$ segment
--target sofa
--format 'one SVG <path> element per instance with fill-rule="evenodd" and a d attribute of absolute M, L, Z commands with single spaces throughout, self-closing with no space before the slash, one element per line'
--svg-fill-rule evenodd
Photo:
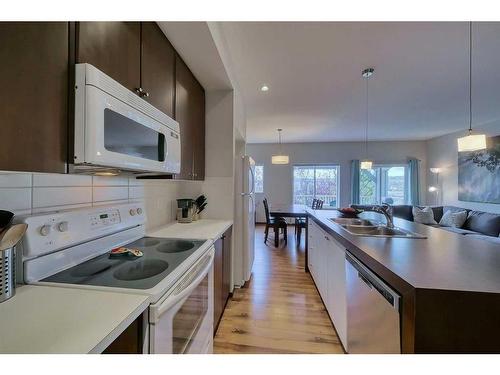
<path fill-rule="evenodd" d="M 452 212 L 465 211 L 467 212 L 467 218 L 463 226 L 459 228 L 443 226 L 436 224 L 431 226 L 451 232 L 463 235 L 469 236 L 473 238 L 486 241 L 500 245 L 500 214 L 491 213 L 467 209 L 454 206 L 431 206 L 434 214 L 434 218 L 437 223 L 439 223 L 444 213 L 451 210 Z M 393 206 L 393 216 L 410 221 L 414 221 L 413 214 L 413 206 L 409 205 L 397 205 Z"/>

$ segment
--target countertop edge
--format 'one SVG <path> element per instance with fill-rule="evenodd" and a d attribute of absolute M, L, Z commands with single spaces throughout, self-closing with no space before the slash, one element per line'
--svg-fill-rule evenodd
<path fill-rule="evenodd" d="M 105 337 L 93 348 L 87 354 L 99 354 L 103 352 L 112 342 L 118 338 L 120 334 L 124 332 L 135 319 L 136 319 L 147 310 L 150 304 L 149 297 L 145 296 L 145 300 L 127 317 Z"/>

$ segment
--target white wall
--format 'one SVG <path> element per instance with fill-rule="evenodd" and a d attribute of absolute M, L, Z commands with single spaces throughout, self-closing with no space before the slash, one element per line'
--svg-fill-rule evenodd
<path fill-rule="evenodd" d="M 348 206 L 350 202 L 350 166 L 351 160 L 365 158 L 364 142 L 342 142 L 328 143 L 303 143 L 283 144 L 283 152 L 289 155 L 291 162 L 287 165 L 271 165 L 271 156 L 278 151 L 278 144 L 247 144 L 247 153 L 259 164 L 264 165 L 264 194 L 256 194 L 257 204 L 258 221 L 265 221 L 262 204 L 262 198 L 267 197 L 272 204 L 289 204 L 293 201 L 292 178 L 292 168 L 294 164 L 335 164 L 340 166 L 340 206 Z M 425 199 L 426 180 L 426 141 L 401 141 L 399 142 L 369 142 L 368 150 L 369 156 L 375 163 L 406 163 L 409 156 L 421 160 L 421 200 Z"/>
<path fill-rule="evenodd" d="M 465 135 L 466 131 L 455 133 L 431 139 L 427 141 L 428 167 L 437 167 L 441 169 L 439 176 L 439 189 L 438 204 L 450 205 L 483 211 L 496 213 L 500 213 L 500 204 L 494 204 L 471 202 L 458 201 L 458 153 L 457 138 Z M 499 122 L 474 130 L 483 132 L 490 136 L 500 135 L 500 122 Z M 436 197 L 434 194 L 427 192 L 427 198 L 428 202 L 432 203 L 436 202 Z M 429 185 L 435 185 L 435 176 L 428 171 L 428 179 Z"/>
<path fill-rule="evenodd" d="M 109 204 L 117 204 L 132 201 L 144 201 L 148 220 L 147 227 L 149 229 L 175 221 L 176 209 L 176 199 L 184 197 L 196 197 L 201 191 L 203 185 L 199 182 L 195 182 L 164 180 L 138 180 L 134 178 L 118 177 L 100 177 L 80 175 L 46 174 L 28 173 L 0 172 L 0 209 L 10 210 L 19 215 Z"/>

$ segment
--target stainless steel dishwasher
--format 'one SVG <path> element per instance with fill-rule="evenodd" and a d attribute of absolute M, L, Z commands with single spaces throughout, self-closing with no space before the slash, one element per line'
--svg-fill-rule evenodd
<path fill-rule="evenodd" d="M 376 353 L 401 353 L 400 334 L 400 323 L 399 304 L 400 298 L 398 294 L 350 254 L 346 253 L 347 309 L 347 330 L 348 352 L 361 354 Z"/>

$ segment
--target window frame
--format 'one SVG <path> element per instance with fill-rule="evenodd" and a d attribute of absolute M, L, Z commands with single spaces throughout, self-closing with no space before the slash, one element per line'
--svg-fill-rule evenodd
<path fill-rule="evenodd" d="M 264 180 L 265 182 L 264 175 L 264 171 L 265 169 L 263 164 L 255 164 L 255 168 L 254 185 L 254 193 L 259 194 L 263 194 L 264 192 Z M 256 178 L 257 174 L 256 171 L 258 167 L 261 167 L 262 169 L 262 191 L 258 191 L 256 186 L 257 176 Z"/>
<path fill-rule="evenodd" d="M 405 163 L 374 163 L 372 169 L 373 170 L 379 169 L 380 171 L 384 168 L 388 168 L 399 167 L 404 168 L 404 202 L 401 204 L 409 204 L 410 198 L 410 189 L 408 177 L 408 165 Z M 382 173 L 376 173 L 376 204 L 381 204 L 382 198 L 382 192 L 386 190 L 384 186 L 388 183 L 382 177 Z M 359 186 L 360 194 L 360 201 L 361 199 L 361 186 Z M 360 185 L 361 183 L 361 177 L 360 179 Z M 361 168 L 360 171 L 361 174 Z"/>
<path fill-rule="evenodd" d="M 340 164 L 334 163 L 316 163 L 312 164 L 308 163 L 306 164 L 293 164 L 292 167 L 291 179 L 292 189 L 292 203 L 295 204 L 295 188 L 294 190 L 295 183 L 294 172 L 296 167 L 301 168 L 307 167 L 314 168 L 314 193 L 313 197 L 316 198 L 316 168 L 324 168 L 326 167 L 335 168 L 337 172 L 336 177 L 336 206 L 334 207 L 329 205 L 329 201 L 326 207 L 340 208 L 340 171 L 341 167 Z"/>

